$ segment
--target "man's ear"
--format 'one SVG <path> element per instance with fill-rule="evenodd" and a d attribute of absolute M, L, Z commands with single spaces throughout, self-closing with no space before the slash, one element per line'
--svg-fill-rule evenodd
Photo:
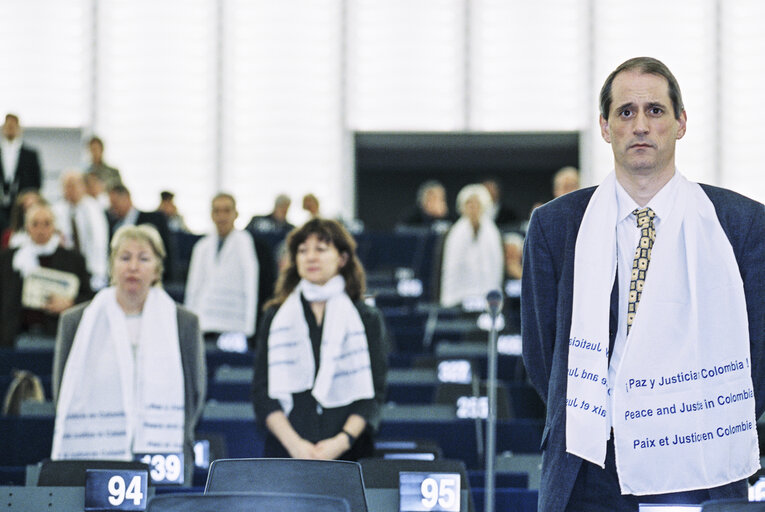
<path fill-rule="evenodd" d="M 601 132 L 601 136 L 606 142 L 610 144 L 611 140 L 610 136 L 608 120 L 606 120 L 601 114 L 599 117 L 599 121 Z"/>
<path fill-rule="evenodd" d="M 686 132 L 687 124 L 687 115 L 685 110 L 683 110 L 678 120 L 677 119 L 678 125 L 677 139 L 681 139 Z"/>

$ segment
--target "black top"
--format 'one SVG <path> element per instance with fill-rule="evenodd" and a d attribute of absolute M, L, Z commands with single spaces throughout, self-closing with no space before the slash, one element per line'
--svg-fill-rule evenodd
<path fill-rule="evenodd" d="M 377 429 L 380 419 L 380 408 L 384 401 L 387 369 L 388 337 L 382 315 L 377 309 L 360 302 L 355 302 L 367 336 L 372 374 L 376 398 L 359 400 L 346 406 L 334 408 L 321 408 L 309 390 L 293 394 L 294 407 L 287 418 L 300 436 L 313 443 L 337 435 L 342 429 L 350 414 L 358 414 L 366 420 L 368 426 L 349 451 L 341 455 L 341 459 L 352 460 L 371 455 L 373 448 L 371 434 Z M 255 368 L 252 394 L 257 423 L 265 429 L 265 419 L 272 412 L 282 410 L 279 401 L 268 396 L 268 336 L 271 324 L 278 308 L 272 306 L 264 314 L 257 334 Z M 301 300 L 312 346 L 315 361 L 319 361 L 322 333 L 308 302 L 301 295 Z M 272 433 L 267 431 L 265 457 L 289 456 Z"/>

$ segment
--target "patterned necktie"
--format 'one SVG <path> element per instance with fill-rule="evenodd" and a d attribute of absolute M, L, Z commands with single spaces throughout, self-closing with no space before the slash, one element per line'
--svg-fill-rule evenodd
<path fill-rule="evenodd" d="M 655 214 L 651 209 L 647 208 L 637 209 L 632 212 L 636 217 L 637 221 L 637 225 L 640 230 L 640 239 L 634 257 L 632 269 L 628 302 L 627 330 L 628 334 L 633 322 L 641 296 L 655 238 L 655 230 L 653 222 Z"/>
<path fill-rule="evenodd" d="M 74 210 L 72 210 L 70 215 L 71 231 L 73 247 L 76 251 L 81 252 L 80 239 L 77 225 L 76 220 L 76 215 Z"/>

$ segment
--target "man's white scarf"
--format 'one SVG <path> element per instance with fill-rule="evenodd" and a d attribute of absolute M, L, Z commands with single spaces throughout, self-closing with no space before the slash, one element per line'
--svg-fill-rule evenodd
<path fill-rule="evenodd" d="M 608 382 L 608 362 L 610 297 L 616 270 L 616 232 L 617 210 L 615 176 L 612 172 L 593 194 L 583 218 L 576 243 L 572 321 L 569 343 L 566 421 L 567 451 L 603 467 L 611 427 L 608 394 L 613 394 L 616 462 L 622 492 L 636 495 L 675 492 L 719 486 L 745 478 L 760 468 L 750 359 L 748 323 L 743 285 L 732 247 L 719 222 L 713 205 L 700 186 L 680 176 L 677 198 L 657 234 L 637 314 L 627 338 L 622 361 L 613 382 Z"/>
<path fill-rule="evenodd" d="M 100 291 L 84 311 L 64 370 L 57 408 L 51 459 L 97 459 L 130 460 L 134 453 L 174 453 L 183 451 L 184 425 L 184 382 L 179 342 L 176 304 L 161 288 L 151 288 L 144 305 L 137 353 L 135 361 L 127 334 L 126 316 L 116 301 L 115 289 L 111 287 Z"/>
<path fill-rule="evenodd" d="M 292 394 L 310 390 L 321 407 L 332 408 L 348 405 L 358 400 L 374 398 L 375 393 L 371 370 L 367 337 L 358 310 L 345 292 L 345 279 L 339 275 L 329 280 L 324 286 L 318 286 L 302 280 L 278 310 L 271 324 L 268 340 L 269 396 L 280 401 L 284 413 L 289 415 L 293 405 Z M 301 292 L 308 302 L 326 301 L 322 331 L 319 368 L 317 373 L 308 327 L 300 297 Z"/>
<path fill-rule="evenodd" d="M 219 238 L 217 234 L 208 235 L 198 242 L 193 249 L 186 289 L 186 306 L 199 316 L 200 327 L 203 331 L 224 332 L 239 332 L 251 337 L 255 330 L 257 305 L 257 295 L 259 266 L 252 238 L 247 231 L 233 230 L 225 239 L 222 247 L 218 250 Z"/>
<path fill-rule="evenodd" d="M 26 277 L 40 267 L 39 256 L 49 256 L 55 252 L 59 245 L 60 241 L 59 235 L 54 234 L 46 244 L 39 245 L 34 242 L 28 237 L 13 255 L 12 264 L 13 269 L 19 272 L 22 277 Z"/>

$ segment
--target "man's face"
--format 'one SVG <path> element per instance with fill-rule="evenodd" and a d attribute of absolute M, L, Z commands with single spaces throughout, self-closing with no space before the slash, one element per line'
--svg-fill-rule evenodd
<path fill-rule="evenodd" d="M 99 163 L 102 161 L 103 149 L 102 145 L 97 141 L 93 141 L 89 143 L 89 149 L 91 154 L 91 158 L 93 163 Z"/>
<path fill-rule="evenodd" d="M 214 200 L 212 204 L 212 218 L 219 236 L 224 237 L 228 235 L 234 228 L 234 222 L 238 215 L 233 202 L 228 197 L 221 197 Z"/>
<path fill-rule="evenodd" d="M 51 211 L 47 208 L 36 207 L 31 210 L 31 214 L 27 220 L 26 225 L 29 236 L 35 244 L 42 245 L 46 244 L 51 238 L 54 232 L 54 220 Z"/>
<path fill-rule="evenodd" d="M 7 116 L 4 123 L 2 127 L 2 133 L 5 138 L 9 140 L 12 140 L 19 136 L 21 132 L 21 129 L 18 121 L 15 117 L 11 116 Z"/>
<path fill-rule="evenodd" d="M 642 73 L 638 71 L 625 71 L 616 76 L 612 85 L 612 101 L 608 120 L 600 117 L 601 134 L 605 141 L 612 145 L 617 176 L 621 173 L 632 175 L 653 175 L 674 172 L 675 142 L 685 134 L 687 117 L 684 110 L 676 120 L 669 94 L 667 80 L 660 75 Z"/>
<path fill-rule="evenodd" d="M 78 204 L 86 192 L 85 184 L 82 178 L 75 176 L 66 176 L 63 181 L 63 194 L 65 199 L 70 203 L 74 205 Z"/>
<path fill-rule="evenodd" d="M 446 216 L 448 212 L 448 208 L 446 202 L 445 190 L 440 187 L 433 187 L 428 189 L 425 193 L 423 201 L 423 210 L 430 216 L 436 218 L 441 218 Z"/>
<path fill-rule="evenodd" d="M 122 219 L 129 213 L 132 207 L 132 201 L 128 195 L 115 192 L 110 192 L 109 195 L 111 210 L 118 218 Z"/>

